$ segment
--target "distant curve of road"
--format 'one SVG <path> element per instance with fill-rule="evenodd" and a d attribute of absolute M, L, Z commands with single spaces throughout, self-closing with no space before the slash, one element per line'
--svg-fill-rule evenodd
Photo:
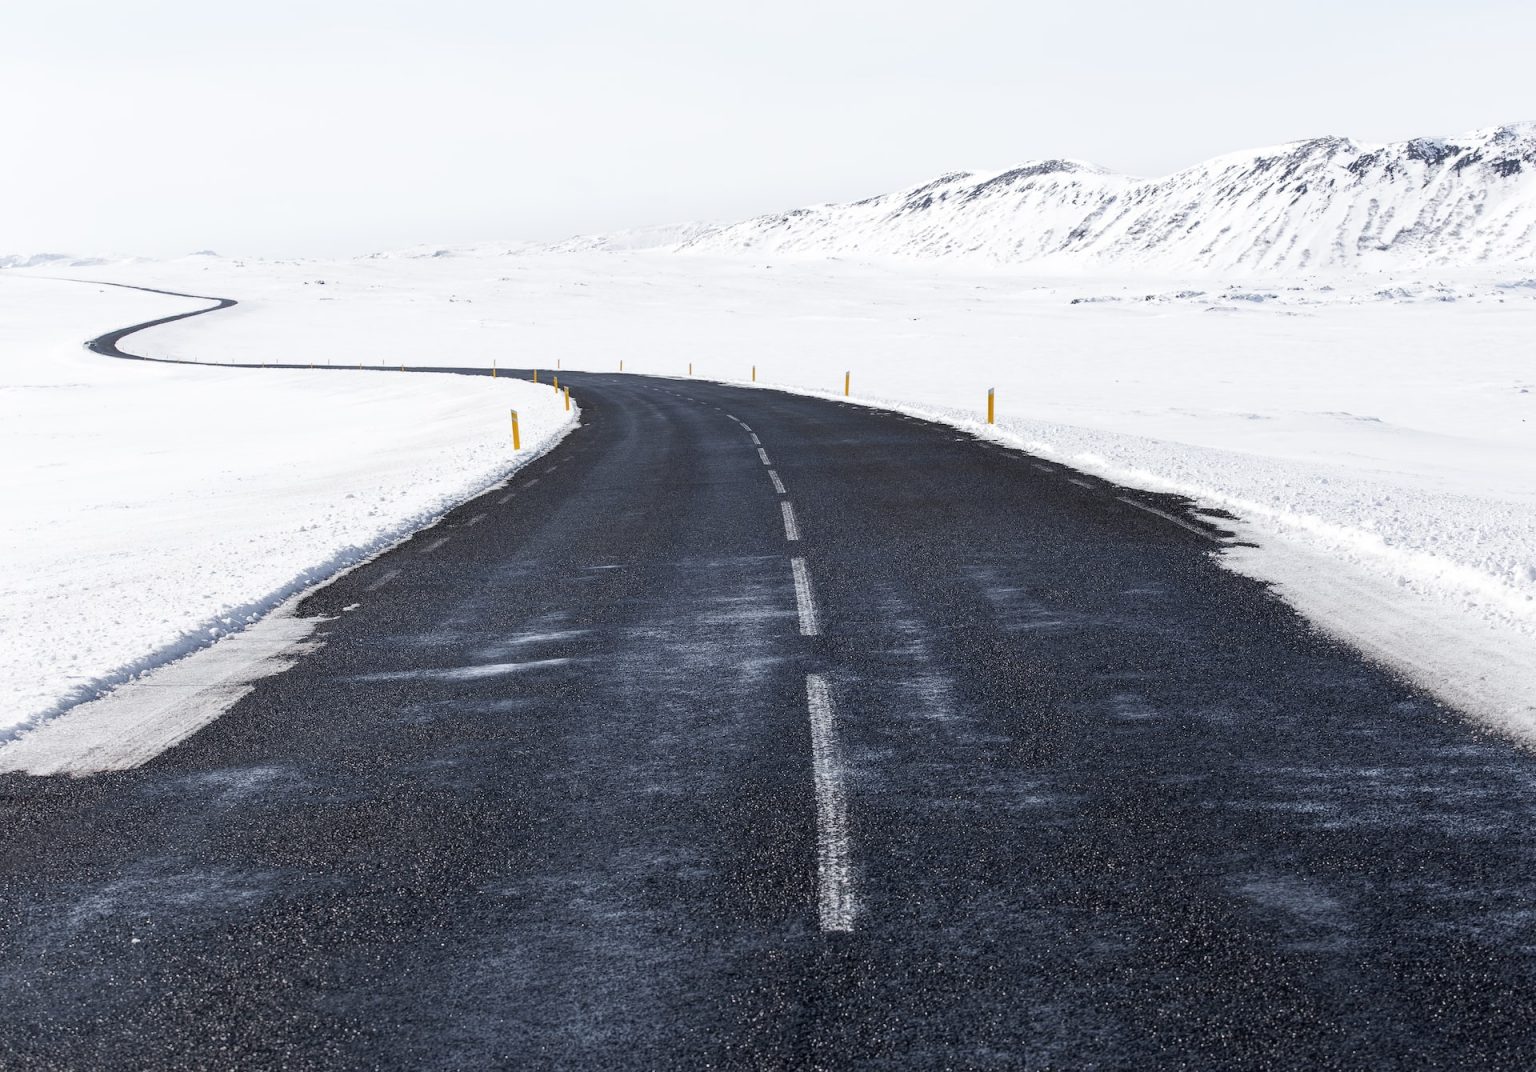
<path fill-rule="evenodd" d="M 821 399 L 687 380 L 567 372 L 583 423 L 558 449 L 426 531 L 308 597 L 301 614 L 326 617 L 319 649 L 256 687 L 209 727 L 138 769 L 81 778 L 0 776 L 0 1066 L 7 1069 L 640 1067 L 1514 1069 L 1536 1065 L 1536 761 L 1313 629 L 1260 584 L 1220 568 L 1210 527 L 1181 502 L 1115 487 L 934 423 Z M 140 325 L 94 341 L 110 354 Z"/>

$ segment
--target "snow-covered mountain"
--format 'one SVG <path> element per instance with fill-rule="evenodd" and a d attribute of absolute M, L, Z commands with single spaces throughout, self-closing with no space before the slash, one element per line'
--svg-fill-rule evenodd
<path fill-rule="evenodd" d="M 82 257 L 70 254 L 48 253 L 0 255 L 0 269 L 66 268 L 99 266 L 114 263 L 108 259 L 97 257 Z"/>
<path fill-rule="evenodd" d="M 1158 269 L 1231 269 L 1263 271 L 1531 264 L 1536 261 L 1536 122 L 1477 131 L 1454 139 L 1424 138 L 1376 147 L 1330 137 L 1223 156 L 1164 178 L 1145 179 L 1113 174 L 1084 163 L 1053 159 L 995 173 L 952 173 L 914 187 L 855 203 L 815 206 L 709 229 L 677 244 L 676 250 L 718 254 L 757 253 L 979 258 L 1004 263 L 1034 261 Z"/>

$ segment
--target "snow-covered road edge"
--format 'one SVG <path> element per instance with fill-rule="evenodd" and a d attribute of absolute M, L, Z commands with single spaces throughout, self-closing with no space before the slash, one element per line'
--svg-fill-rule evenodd
<path fill-rule="evenodd" d="M 430 507 L 385 528 L 374 539 L 347 547 L 294 575 L 289 581 L 238 607 L 213 615 L 182 634 L 177 640 L 75 687 L 65 698 L 9 729 L 0 728 L 0 751 L 12 741 L 67 715 L 71 710 L 100 699 L 119 688 L 239 635 L 313 591 L 318 591 L 350 571 L 368 563 L 443 520 L 448 513 L 479 496 L 508 484 L 518 471 L 549 453 L 579 426 L 580 409 L 573 398 L 572 409 L 564 424 L 548 437 L 521 452 L 508 465 L 463 491 L 440 497 Z M 239 630 L 228 629 L 231 618 L 241 623 Z"/>
<path fill-rule="evenodd" d="M 1496 578 L 1459 563 L 1385 545 L 1378 536 L 1319 517 L 1300 514 L 1067 447 L 1035 433 L 1017 430 L 1021 420 L 990 425 L 958 411 L 781 383 L 720 380 L 730 385 L 827 399 L 934 421 L 1127 488 L 1188 498 L 1198 506 L 1237 515 L 1237 521 L 1222 519 L 1221 527 L 1235 532 L 1240 546 L 1221 546 L 1216 561 L 1224 568 L 1271 585 L 1276 594 L 1320 630 L 1488 728 L 1523 745 L 1536 746 L 1536 660 L 1525 637 L 1513 627 L 1536 625 L 1536 607 Z M 1456 602 L 1483 610 L 1481 614 L 1448 615 L 1447 606 Z"/>
<path fill-rule="evenodd" d="M 548 454 L 579 426 L 580 409 L 574 405 L 568 422 L 501 472 L 493 475 L 468 494 L 444 497 L 442 506 L 425 519 L 410 519 L 392 527 L 367 545 L 348 548 L 239 610 L 245 625 L 209 640 L 211 626 L 228 624 L 225 614 L 190 632 L 179 641 L 81 687 L 79 694 L 7 734 L 0 732 L 0 772 L 78 775 L 136 767 L 185 739 L 236 704 L 259 679 L 283 672 L 319 644 L 309 639 L 325 618 L 299 618 L 295 611 L 306 598 L 440 523 L 451 511 L 488 492 L 507 486 L 518 471 Z"/>

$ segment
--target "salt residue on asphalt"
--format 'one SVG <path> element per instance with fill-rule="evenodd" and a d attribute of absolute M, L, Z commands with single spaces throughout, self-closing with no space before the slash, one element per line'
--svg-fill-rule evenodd
<path fill-rule="evenodd" d="M 0 274 L 0 455 L 8 460 L 0 470 L 0 589 L 4 643 L 0 648 L 0 741 L 102 690 L 247 624 L 290 594 L 406 535 L 548 446 L 570 426 L 568 417 L 549 389 L 509 380 L 377 372 L 204 369 L 108 359 L 84 351 L 82 340 L 116 327 L 203 306 L 204 302 Z M 524 451 L 511 451 L 508 422 L 510 408 L 519 409 Z M 123 343 L 134 352 L 156 329 Z"/>
<path fill-rule="evenodd" d="M 759 383 L 833 395 L 851 370 L 854 396 L 978 428 L 988 386 L 998 390 L 1001 437 L 1084 470 L 1147 489 L 1183 493 L 1242 516 L 1244 535 L 1262 545 L 1231 564 L 1276 583 L 1302 610 L 1492 723 L 1536 735 L 1536 398 L 1529 342 L 1536 337 L 1536 280 L 1490 270 L 1456 276 L 1170 279 L 1044 276 L 971 266 L 702 258 L 659 253 L 505 254 L 481 247 L 326 263 L 244 264 L 211 258 L 112 269 L 112 278 L 256 299 L 231 311 L 158 330 L 149 341 L 165 356 L 217 355 L 242 362 L 280 353 L 304 360 L 509 363 L 644 372 L 747 381 L 755 364 Z"/>

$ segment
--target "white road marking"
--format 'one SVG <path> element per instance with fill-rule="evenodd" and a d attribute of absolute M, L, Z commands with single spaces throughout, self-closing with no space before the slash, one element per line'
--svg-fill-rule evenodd
<path fill-rule="evenodd" d="M 800 541 L 800 533 L 792 505 L 788 500 L 780 502 L 786 538 L 790 541 Z"/>
<path fill-rule="evenodd" d="M 850 841 L 842 761 L 837 737 L 833 704 L 826 681 L 820 674 L 809 674 L 806 680 L 812 742 L 813 776 L 817 809 L 818 855 L 818 899 L 821 930 L 831 932 L 852 932 L 856 910 L 850 854 Z"/>
<path fill-rule="evenodd" d="M 1033 468 L 1039 471 L 1047 473 L 1052 473 L 1056 471 L 1052 467 L 1038 463 L 1031 463 Z"/>
<path fill-rule="evenodd" d="M 778 494 L 783 495 L 787 494 L 787 491 L 781 480 L 775 470 L 769 468 L 768 474 L 775 490 Z"/>
<path fill-rule="evenodd" d="M 485 520 L 486 514 L 481 513 L 472 517 L 465 522 L 465 527 L 473 526 Z"/>
<path fill-rule="evenodd" d="M 761 442 L 758 436 L 754 432 L 750 437 L 752 441 L 755 446 L 761 446 Z"/>
<path fill-rule="evenodd" d="M 515 497 L 515 493 L 509 493 L 502 496 L 497 500 L 498 505 L 504 505 L 511 501 Z"/>
<path fill-rule="evenodd" d="M 1083 488 L 1092 490 L 1094 486 L 1089 483 L 1076 478 L 1070 478 L 1069 476 L 1068 481 L 1073 484 Z"/>
<path fill-rule="evenodd" d="M 1118 501 L 1162 518 L 1213 542 L 1220 542 L 1219 537 L 1199 527 L 1176 516 L 1146 504 L 1141 503 L 1123 496 L 1117 496 Z"/>
<path fill-rule="evenodd" d="M 767 466 L 772 464 L 765 450 L 761 447 L 758 448 L 758 453 L 763 464 Z"/>
<path fill-rule="evenodd" d="M 421 549 L 420 554 L 428 554 L 443 546 L 449 541 L 449 537 L 440 537 Z"/>
<path fill-rule="evenodd" d="M 810 577 L 804 558 L 794 557 L 791 561 L 795 590 L 800 631 L 803 636 L 817 636 L 821 634 L 819 619 Z"/>
<path fill-rule="evenodd" d="M 744 422 L 739 422 L 742 428 L 750 433 L 752 430 L 749 425 Z"/>
<path fill-rule="evenodd" d="M 525 487 L 532 486 L 539 483 L 540 477 L 533 477 L 525 482 Z"/>
<path fill-rule="evenodd" d="M 739 424 L 741 423 L 738 418 L 731 414 L 726 411 L 726 416 L 733 421 Z"/>
<path fill-rule="evenodd" d="M 401 569 L 391 569 L 374 581 L 366 586 L 366 591 L 377 591 L 393 581 L 397 577 L 401 574 Z"/>

